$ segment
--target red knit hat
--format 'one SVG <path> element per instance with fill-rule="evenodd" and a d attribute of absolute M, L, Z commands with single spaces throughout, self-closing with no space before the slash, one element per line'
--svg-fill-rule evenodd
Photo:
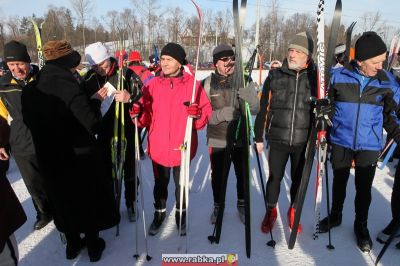
<path fill-rule="evenodd" d="M 142 60 L 140 53 L 137 51 L 131 51 L 129 55 L 129 57 L 128 61 L 137 61 L 141 62 Z"/>

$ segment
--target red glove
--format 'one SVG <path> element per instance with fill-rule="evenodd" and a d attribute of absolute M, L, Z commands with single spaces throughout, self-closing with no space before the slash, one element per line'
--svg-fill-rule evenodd
<path fill-rule="evenodd" d="M 194 103 L 193 103 L 187 107 L 187 114 L 192 117 L 195 118 L 197 118 L 201 116 L 201 110 L 198 106 L 198 104 Z"/>
<path fill-rule="evenodd" d="M 142 108 L 140 104 L 134 103 L 129 111 L 130 115 L 132 119 L 138 117 L 140 114 L 142 110 Z"/>

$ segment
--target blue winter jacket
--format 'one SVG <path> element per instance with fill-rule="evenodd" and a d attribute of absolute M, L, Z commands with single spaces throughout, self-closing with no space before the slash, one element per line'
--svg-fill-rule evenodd
<path fill-rule="evenodd" d="M 400 88 L 398 84 L 389 72 L 382 70 L 374 77 L 365 77 L 359 74 L 355 66 L 355 62 L 344 67 L 339 68 L 332 71 L 328 95 L 335 105 L 335 112 L 331 120 L 333 124 L 330 130 L 330 139 L 331 143 L 356 151 L 359 150 L 368 150 L 377 151 L 381 150 L 383 143 L 383 126 L 390 137 L 394 138 L 396 141 L 400 140 L 400 131 L 396 117 L 400 95 Z"/>

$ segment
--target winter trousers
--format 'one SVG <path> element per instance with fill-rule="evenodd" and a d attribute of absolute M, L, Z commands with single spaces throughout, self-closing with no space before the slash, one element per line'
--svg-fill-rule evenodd
<path fill-rule="evenodd" d="M 269 175 L 268 180 L 266 186 L 266 195 L 269 208 L 270 207 L 275 207 L 278 201 L 280 190 L 281 182 L 284 176 L 285 168 L 289 158 L 290 158 L 291 168 L 291 180 L 290 197 L 291 205 L 293 204 L 299 187 L 302 176 L 302 172 L 305 164 L 305 151 L 306 145 L 302 146 L 296 147 L 283 146 L 285 147 L 270 146 L 269 151 L 268 161 L 269 165 Z"/>
<path fill-rule="evenodd" d="M 209 150 L 211 166 L 211 182 L 213 193 L 214 203 L 220 204 L 220 197 L 221 189 L 224 178 L 223 175 L 225 172 L 229 176 L 229 172 L 232 162 L 233 162 L 236 178 L 236 186 L 237 196 L 238 200 L 244 200 L 244 185 L 243 168 L 242 161 L 246 159 L 241 157 L 243 147 L 235 147 L 228 153 L 226 148 L 218 148 L 210 147 Z M 228 158 L 225 157 L 228 156 Z"/>
<path fill-rule="evenodd" d="M 397 166 L 395 174 L 393 188 L 391 198 L 391 204 L 392 218 L 395 220 L 400 221 L 400 163 L 398 163 Z"/>
<path fill-rule="evenodd" d="M 38 219 L 45 217 L 49 218 L 52 217 L 51 210 L 51 206 L 45 188 L 45 182 L 42 176 L 39 171 L 39 167 L 37 158 L 35 154 L 29 155 L 25 155 L 13 154 L 13 156 L 19 169 L 21 175 L 29 193 L 30 193 L 34 206 L 36 210 Z"/>
<path fill-rule="evenodd" d="M 333 178 L 332 195 L 332 211 L 338 212 L 342 213 L 344 201 L 346 196 L 346 188 L 349 177 L 352 160 L 355 162 L 355 185 L 356 193 L 354 202 L 355 206 L 355 221 L 364 222 L 368 220 L 368 213 L 371 200 L 371 190 L 376 168 L 376 163 L 379 155 L 379 151 L 355 151 L 336 145 L 332 145 L 332 163 L 334 179 Z"/>
<path fill-rule="evenodd" d="M 170 167 L 166 167 L 159 164 L 153 161 L 152 164 L 153 164 L 154 182 L 153 197 L 154 195 L 154 205 L 156 209 L 161 210 L 166 209 L 166 203 L 168 196 L 168 186 L 170 179 L 170 172 L 172 169 L 172 174 L 174 179 L 175 187 L 176 208 L 179 209 L 180 201 L 180 188 L 179 184 L 180 166 Z M 185 210 L 185 201 L 183 197 L 183 207 Z"/>

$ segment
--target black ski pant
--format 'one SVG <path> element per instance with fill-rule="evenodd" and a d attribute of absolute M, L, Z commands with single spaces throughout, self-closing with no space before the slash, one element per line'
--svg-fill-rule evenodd
<path fill-rule="evenodd" d="M 233 162 L 236 177 L 237 183 L 236 181 L 237 200 L 244 200 L 244 187 L 243 166 L 242 161 L 246 159 L 242 157 L 243 147 L 236 147 L 232 148 L 230 152 L 225 148 L 220 148 L 210 147 L 209 151 L 210 155 L 211 169 L 211 182 L 213 193 L 214 203 L 220 204 L 220 197 L 221 189 L 224 179 L 223 174 L 229 175 L 229 171 L 232 163 Z"/>
<path fill-rule="evenodd" d="M 400 163 L 398 163 L 397 166 L 395 174 L 393 188 L 391 198 L 391 206 L 392 216 L 393 220 L 398 220 L 396 221 L 400 222 Z"/>
<path fill-rule="evenodd" d="M 280 190 L 281 182 L 284 176 L 285 169 L 289 158 L 290 158 L 291 168 L 291 178 L 290 197 L 291 205 L 294 203 L 296 196 L 300 183 L 302 177 L 302 173 L 305 163 L 305 145 L 293 147 L 282 145 L 278 146 L 270 145 L 269 150 L 268 162 L 269 164 L 269 175 L 268 180 L 266 186 L 266 192 L 267 202 L 269 207 L 275 207 L 278 201 Z"/>
<path fill-rule="evenodd" d="M 46 218 L 52 218 L 51 204 L 47 195 L 45 187 L 45 181 L 39 171 L 39 167 L 37 158 L 35 154 L 26 155 L 12 154 L 18 167 L 23 180 L 32 199 L 35 209 L 37 213 L 37 219 Z"/>
<path fill-rule="evenodd" d="M 154 205 L 157 210 L 165 210 L 166 206 L 166 202 L 168 197 L 168 186 L 170 179 L 170 173 L 172 169 L 172 173 L 175 185 L 175 189 L 176 207 L 177 211 L 179 209 L 180 201 L 180 188 L 179 184 L 180 166 L 170 167 L 163 166 L 153 161 L 152 164 L 153 164 L 154 182 L 153 197 L 154 195 Z M 185 209 L 185 196 L 183 196 L 183 209 Z"/>
<path fill-rule="evenodd" d="M 371 201 L 371 190 L 376 168 L 376 163 L 379 155 L 379 151 L 371 151 L 365 150 L 359 151 L 355 151 L 336 145 L 332 145 L 332 157 L 331 157 L 334 176 L 332 190 L 332 211 L 339 212 L 341 213 L 343 209 L 343 205 L 345 200 L 347 183 L 349 178 L 352 162 L 354 159 L 355 165 L 355 185 L 356 193 L 354 202 L 355 206 L 355 221 L 364 222 L 368 220 L 368 214 Z"/>

